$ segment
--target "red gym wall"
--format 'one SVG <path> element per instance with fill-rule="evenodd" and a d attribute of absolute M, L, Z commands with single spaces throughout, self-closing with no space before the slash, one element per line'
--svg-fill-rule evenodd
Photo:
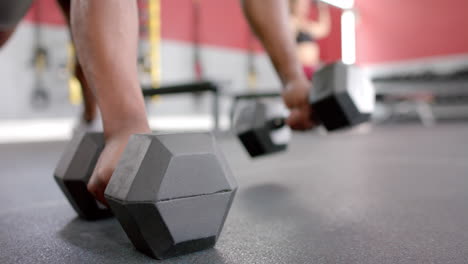
<path fill-rule="evenodd" d="M 242 13 L 239 0 L 199 0 L 201 13 L 200 30 L 200 41 L 202 45 L 215 46 L 246 50 L 249 46 L 249 32 L 248 27 Z M 193 0 L 162 0 L 162 35 L 163 39 L 189 42 L 193 42 Z M 334 61 L 341 58 L 340 17 L 341 11 L 336 9 L 332 9 L 332 31 L 329 37 L 320 41 L 322 49 L 322 59 L 325 61 Z M 64 22 L 62 16 L 55 3 L 55 0 L 37 0 L 42 4 L 41 9 L 43 14 L 40 22 L 50 25 L 63 26 Z M 27 15 L 28 21 L 35 21 L 33 9 Z M 261 50 L 260 45 L 255 41 L 254 47 L 257 51 Z M 316 10 L 311 10 L 311 17 L 316 17 Z"/>
<path fill-rule="evenodd" d="M 450 55 L 468 53 L 468 0 L 378 0 L 356 0 L 358 13 L 357 38 L 357 59 L 359 64 L 377 64 L 436 56 Z M 200 0 L 201 7 L 200 44 L 238 49 L 247 49 L 249 45 L 248 28 L 242 14 L 239 4 L 239 0 Z M 162 0 L 162 39 L 176 40 L 190 43 L 193 39 L 193 25 L 192 0 Z M 337 60 L 341 57 L 340 22 L 340 10 L 332 9 L 333 30 L 329 37 L 319 42 L 322 48 L 322 59 L 327 62 Z M 42 2 L 42 22 L 52 25 L 63 25 L 63 19 L 55 4 L 55 0 L 37 0 Z M 27 19 L 34 21 L 33 13 L 29 12 Z M 310 16 L 315 17 L 313 9 Z M 256 49 L 260 50 L 259 45 L 255 44 Z"/>
<path fill-rule="evenodd" d="M 341 59 L 341 16 L 342 10 L 335 8 L 331 8 L 331 31 L 329 35 L 325 38 L 319 41 L 319 43 L 321 50 L 321 60 L 327 63 L 336 61 Z M 311 13 L 311 18 L 315 19 L 317 15 L 317 10 L 312 8 Z"/>
<path fill-rule="evenodd" d="M 244 18 L 240 6 L 240 0 L 200 0 L 201 8 L 201 12 L 200 39 L 202 44 L 242 49 L 248 49 L 249 43 L 249 32 L 247 24 Z M 162 3 L 163 38 L 185 41 L 193 41 L 192 14 L 192 0 L 163 0 Z M 320 41 L 322 49 L 322 59 L 326 61 L 334 61 L 341 58 L 341 46 L 340 21 L 341 11 L 336 9 L 332 9 L 332 31 L 329 37 Z M 316 15 L 316 10 L 311 10 L 311 16 L 313 19 Z M 258 51 L 260 46 L 256 42 L 255 46 Z"/>
<path fill-rule="evenodd" d="M 468 53 L 468 0 L 463 0 L 356 0 L 357 9 L 360 21 L 357 28 L 357 59 L 360 64 L 376 64 L 424 58 L 434 56 L 442 56 Z"/>

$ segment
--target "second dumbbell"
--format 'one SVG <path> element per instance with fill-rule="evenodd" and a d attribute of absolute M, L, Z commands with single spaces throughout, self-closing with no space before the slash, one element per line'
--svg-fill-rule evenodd
<path fill-rule="evenodd" d="M 358 67 L 354 65 L 345 65 L 341 63 L 335 63 L 324 67 L 317 72 L 314 76 L 313 83 L 313 87 L 310 92 L 309 101 L 314 113 L 315 120 L 320 122 L 328 131 L 333 131 L 351 127 L 360 124 L 369 120 L 373 110 L 375 101 L 375 93 L 370 81 L 362 70 Z M 252 157 L 256 157 L 281 151 L 286 149 L 289 139 L 283 136 L 279 138 L 279 134 L 287 134 L 288 127 L 282 121 L 286 116 L 274 114 L 274 108 L 263 102 L 256 102 L 241 110 L 234 126 L 237 135 L 244 146 Z"/>

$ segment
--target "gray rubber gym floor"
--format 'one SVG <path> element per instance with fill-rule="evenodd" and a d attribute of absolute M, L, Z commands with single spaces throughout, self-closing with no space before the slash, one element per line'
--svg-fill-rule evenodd
<path fill-rule="evenodd" d="M 253 162 L 248 159 L 236 141 L 225 136 L 220 141 L 240 184 L 240 189 L 220 239 L 215 249 L 168 260 L 161 263 L 347 263 L 445 263 L 468 263 L 468 126 L 456 125 L 445 125 L 429 129 L 413 126 L 375 128 L 370 134 L 364 135 L 349 133 L 331 135 L 326 137 L 308 134 L 296 134 L 288 154 L 266 158 Z M 78 219 L 52 179 L 52 172 L 64 146 L 64 142 L 0 145 L 0 263 L 159 263 L 135 251 L 116 221 L 112 219 L 98 222 L 85 222 Z"/>

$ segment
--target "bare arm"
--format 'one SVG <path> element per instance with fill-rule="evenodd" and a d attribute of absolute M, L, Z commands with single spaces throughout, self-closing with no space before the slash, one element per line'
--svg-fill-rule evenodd
<path fill-rule="evenodd" d="M 126 145 L 131 134 L 138 133 L 146 133 L 150 132 L 147 120 L 145 106 L 139 83 L 136 63 L 137 57 L 137 50 L 138 30 L 136 1 L 124 0 L 71 0 L 71 26 L 73 37 L 76 47 L 78 58 L 82 66 L 85 77 L 96 96 L 97 102 L 102 113 L 106 144 L 100 156 L 95 169 L 88 183 L 88 189 L 101 203 L 106 203 L 104 196 L 104 191 Z"/>
<path fill-rule="evenodd" d="M 305 78 L 300 68 L 300 64 L 296 56 L 296 49 L 293 37 L 288 10 L 288 1 L 282 0 L 243 0 L 243 7 L 245 15 L 254 31 L 257 35 L 268 53 L 273 64 L 281 80 L 284 84 L 291 80 Z"/>
<path fill-rule="evenodd" d="M 102 112 L 104 129 L 107 136 L 117 133 L 132 126 L 147 128 L 146 111 L 139 83 L 136 63 L 137 53 L 138 28 L 137 19 L 137 7 L 135 1 L 121 0 L 72 0 L 71 28 L 79 59 L 82 65 L 85 76 L 96 96 L 98 105 Z"/>
<path fill-rule="evenodd" d="M 267 52 L 283 84 L 284 90 L 283 95 L 283 99 L 286 105 L 291 111 L 289 116 L 287 122 L 293 129 L 304 130 L 312 128 L 315 124 L 312 117 L 313 114 L 308 102 L 308 96 L 310 85 L 302 70 L 296 54 L 296 49 L 290 24 L 288 8 L 288 1 L 284 0 L 242 0 L 244 12 L 252 28 L 259 38 Z"/>

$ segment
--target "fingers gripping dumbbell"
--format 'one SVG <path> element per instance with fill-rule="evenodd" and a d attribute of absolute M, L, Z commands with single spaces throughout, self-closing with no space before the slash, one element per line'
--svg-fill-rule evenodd
<path fill-rule="evenodd" d="M 354 126 L 369 120 L 373 110 L 375 101 L 375 93 L 370 81 L 362 70 L 354 65 L 345 65 L 341 63 L 335 63 L 326 66 L 319 70 L 314 76 L 312 88 L 309 94 L 309 102 L 314 114 L 314 119 L 320 123 L 329 131 L 333 131 Z M 252 157 L 268 154 L 286 149 L 287 142 L 283 142 L 275 144 L 270 134 L 279 128 L 269 125 L 273 119 L 277 124 L 283 124 L 280 120 L 284 119 L 284 116 L 275 116 L 273 117 L 269 114 L 270 108 L 262 103 L 257 102 L 242 109 L 236 122 L 235 129 L 238 136 L 244 146 Z"/>
<path fill-rule="evenodd" d="M 219 236 L 237 189 L 235 180 L 222 153 L 213 136 L 207 133 L 185 133 L 181 134 L 147 135 L 132 135 L 105 192 L 105 197 L 113 213 L 119 221 L 127 235 L 137 249 L 154 258 L 162 259 L 213 247 Z M 86 190 L 86 185 L 103 145 L 102 134 L 86 133 L 72 139 L 56 169 L 55 177 L 66 196 L 79 215 L 87 219 L 95 219 L 95 213 L 98 207 L 94 199 Z"/>
<path fill-rule="evenodd" d="M 92 194 L 88 192 L 87 185 L 95 167 L 99 157 L 104 147 L 105 142 L 103 133 L 93 132 L 86 133 L 77 133 L 68 144 L 54 172 L 54 178 L 72 206 L 81 218 L 89 220 L 94 220 L 112 216 L 111 211 L 106 207 L 95 200 Z"/>

